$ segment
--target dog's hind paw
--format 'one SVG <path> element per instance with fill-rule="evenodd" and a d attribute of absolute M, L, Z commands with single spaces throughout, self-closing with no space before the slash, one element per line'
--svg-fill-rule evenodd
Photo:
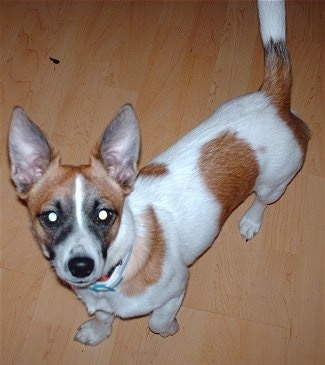
<path fill-rule="evenodd" d="M 110 336 L 111 332 L 111 325 L 107 325 L 107 323 L 101 322 L 95 318 L 87 321 L 82 324 L 79 328 L 73 340 L 86 345 L 90 345 L 94 346 L 100 343 L 106 338 Z"/>
<path fill-rule="evenodd" d="M 259 231 L 261 225 L 258 221 L 258 223 L 251 221 L 253 220 L 248 219 L 244 216 L 241 220 L 239 226 L 241 235 L 247 240 L 245 241 L 247 241 L 253 238 Z"/>

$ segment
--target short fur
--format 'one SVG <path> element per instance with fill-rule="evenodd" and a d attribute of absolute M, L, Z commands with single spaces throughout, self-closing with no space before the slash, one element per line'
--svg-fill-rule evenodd
<path fill-rule="evenodd" d="M 140 140 L 137 119 L 132 105 L 124 105 L 105 131 L 100 141 L 92 152 L 90 166 L 61 166 L 58 155 L 53 151 L 43 133 L 29 118 L 22 108 L 14 108 L 9 137 L 9 147 L 12 169 L 12 177 L 21 198 L 25 199 L 30 213 L 34 235 L 45 255 L 49 257 L 58 276 L 72 287 L 94 317 L 79 328 L 75 340 L 85 344 L 96 345 L 110 335 L 114 316 L 133 317 L 150 313 L 149 328 L 163 336 L 172 335 L 178 331 L 176 316 L 185 294 L 189 266 L 212 244 L 230 213 L 253 191 L 257 196 L 240 221 L 240 232 L 248 241 L 259 231 L 266 206 L 279 199 L 289 183 L 300 169 L 304 161 L 309 137 L 308 126 L 290 111 L 291 69 L 285 37 L 285 11 L 283 1 L 259 1 L 260 24 L 265 53 L 265 76 L 260 90 L 255 93 L 236 98 L 220 107 L 205 121 L 152 161 L 137 174 L 136 165 L 138 160 Z M 93 291 L 93 285 L 104 275 L 115 275 L 120 268 L 123 279 L 104 292 Z"/>

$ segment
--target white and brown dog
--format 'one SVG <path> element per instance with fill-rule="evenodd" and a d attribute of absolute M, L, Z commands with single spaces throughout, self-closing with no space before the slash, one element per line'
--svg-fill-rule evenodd
<path fill-rule="evenodd" d="M 220 107 L 205 121 L 137 173 L 137 164 L 140 142 L 137 118 L 132 105 L 124 105 L 109 125 L 91 155 L 90 166 L 63 166 L 41 131 L 19 106 L 14 109 L 9 137 L 9 147 L 12 166 L 12 177 L 20 197 L 26 201 L 31 217 L 33 232 L 44 253 L 50 260 L 58 276 L 72 287 L 94 317 L 80 327 L 74 339 L 85 344 L 96 345 L 109 336 L 115 316 L 132 317 L 150 313 L 149 326 L 151 330 L 164 336 L 176 334 L 178 327 L 175 317 L 182 303 L 188 279 L 188 268 L 213 242 L 230 213 L 252 192 L 256 193 L 255 201 L 240 220 L 240 232 L 248 241 L 259 231 L 266 206 L 278 200 L 303 163 L 309 138 L 308 126 L 290 111 L 291 75 L 290 63 L 285 38 L 285 7 L 282 1 L 259 1 L 259 10 L 261 34 L 265 51 L 265 76 L 259 92 L 237 98 Z"/>

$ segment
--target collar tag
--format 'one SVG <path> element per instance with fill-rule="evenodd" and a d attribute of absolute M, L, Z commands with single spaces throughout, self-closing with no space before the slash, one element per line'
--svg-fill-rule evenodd
<path fill-rule="evenodd" d="M 130 250 L 120 265 L 116 266 L 116 267 L 110 277 L 106 280 L 102 281 L 100 280 L 90 286 L 89 289 L 96 292 L 114 292 L 116 287 L 122 282 L 123 278 L 123 273 L 131 255 L 132 250 Z"/>
<path fill-rule="evenodd" d="M 121 282 L 123 278 L 121 277 L 118 283 L 113 286 L 110 286 L 109 284 L 109 280 L 105 281 L 107 282 L 99 281 L 91 285 L 90 288 L 92 291 L 99 292 L 106 292 L 108 291 L 113 292 L 115 291 L 115 287 Z"/>

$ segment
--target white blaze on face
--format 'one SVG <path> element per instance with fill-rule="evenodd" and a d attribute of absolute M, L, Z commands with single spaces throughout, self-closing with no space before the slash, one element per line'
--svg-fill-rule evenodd
<path fill-rule="evenodd" d="M 76 176 L 75 187 L 75 197 L 76 215 L 77 221 L 79 228 L 83 228 L 83 216 L 82 207 L 84 199 L 84 193 L 83 188 L 82 177 L 79 175 Z"/>

